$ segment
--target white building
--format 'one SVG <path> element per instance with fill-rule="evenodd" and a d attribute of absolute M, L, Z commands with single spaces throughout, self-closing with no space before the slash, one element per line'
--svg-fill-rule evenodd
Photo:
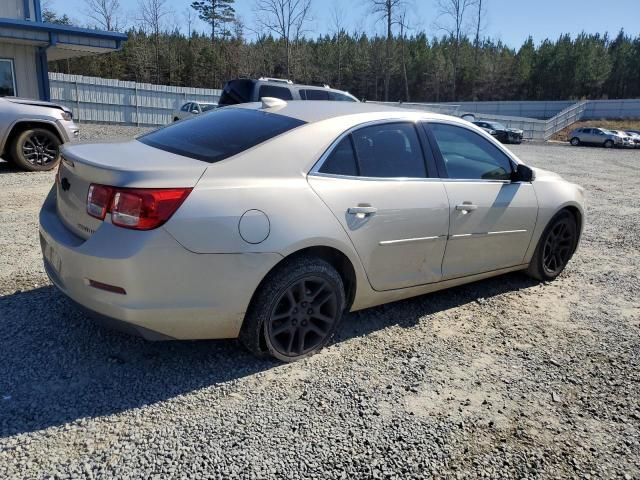
<path fill-rule="evenodd" d="M 45 100 L 50 100 L 47 61 L 115 51 L 120 49 L 123 41 L 127 38 L 124 34 L 80 28 L 42 22 L 40 0 L 0 0 L 0 96 L 15 96 Z"/>

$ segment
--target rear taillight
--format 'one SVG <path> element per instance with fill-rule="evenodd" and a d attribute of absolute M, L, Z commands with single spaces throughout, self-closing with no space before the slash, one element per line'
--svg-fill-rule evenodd
<path fill-rule="evenodd" d="M 112 187 L 100 185 L 92 184 L 89 188 L 87 200 L 87 213 L 92 216 L 101 220 L 103 220 L 108 212 L 114 189 Z"/>
<path fill-rule="evenodd" d="M 111 213 L 111 222 L 115 225 L 126 228 L 141 230 L 149 230 L 159 227 L 167 221 L 184 201 L 192 190 L 192 188 L 148 189 L 121 188 L 91 184 L 87 200 L 87 212 L 97 218 L 104 219 L 107 213 Z"/>

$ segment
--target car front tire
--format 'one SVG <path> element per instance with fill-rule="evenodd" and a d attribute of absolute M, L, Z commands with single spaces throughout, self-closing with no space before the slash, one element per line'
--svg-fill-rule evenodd
<path fill-rule="evenodd" d="M 55 134 L 48 130 L 39 128 L 25 130 L 18 135 L 12 145 L 11 150 L 11 156 L 16 166 L 28 171 L 45 171 L 52 170 L 59 162 L 61 141 Z"/>
<path fill-rule="evenodd" d="M 257 356 L 271 356 L 283 362 L 293 362 L 315 354 L 331 341 L 341 320 L 346 304 L 345 291 L 342 278 L 331 264 L 320 258 L 301 256 L 287 261 L 269 274 L 261 284 L 253 299 L 242 328 L 239 339 L 244 346 Z"/>
<path fill-rule="evenodd" d="M 576 249 L 578 237 L 578 226 L 574 215 L 567 210 L 563 210 L 554 216 L 543 233 L 539 241 L 531 261 L 527 270 L 528 275 L 540 281 L 549 281 L 553 280 L 559 276 L 565 268 Z"/>
<path fill-rule="evenodd" d="M 604 143 L 604 147 L 607 148 L 613 148 L 614 146 L 614 142 L 611 140 L 606 140 Z"/>
<path fill-rule="evenodd" d="M 573 146 L 578 146 L 580 145 L 580 141 L 579 138 L 575 137 L 570 140 L 570 144 Z"/>

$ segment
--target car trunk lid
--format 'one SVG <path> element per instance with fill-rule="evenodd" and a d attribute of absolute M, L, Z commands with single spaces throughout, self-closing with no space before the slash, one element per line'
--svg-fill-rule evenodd
<path fill-rule="evenodd" d="M 177 155 L 154 148 L 134 140 L 122 143 L 82 144 L 62 147 L 62 160 L 57 180 L 57 211 L 60 218 L 71 231 L 82 238 L 88 239 L 104 221 L 87 214 L 87 195 L 91 184 L 98 184 L 116 187 L 141 188 L 193 188 L 208 167 L 207 163 Z"/>

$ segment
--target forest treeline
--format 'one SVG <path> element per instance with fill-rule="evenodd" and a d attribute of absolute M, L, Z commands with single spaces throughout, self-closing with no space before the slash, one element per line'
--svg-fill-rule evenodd
<path fill-rule="evenodd" d="M 574 38 L 566 35 L 536 44 L 530 39 L 516 49 L 489 38 L 481 40 L 463 34 L 459 40 L 453 35 L 430 37 L 423 33 L 370 36 L 363 32 L 348 32 L 344 30 L 314 38 L 306 36 L 291 41 L 269 34 L 261 34 L 248 41 L 240 24 L 218 36 L 200 32 L 182 33 L 178 29 L 150 31 L 142 27 L 130 28 L 122 50 L 111 54 L 51 62 L 50 71 L 170 85 L 212 88 L 221 88 L 226 80 L 237 77 L 288 77 L 299 83 L 327 84 L 350 92 L 361 99 L 384 100 L 387 80 L 389 100 L 430 102 L 480 100 L 532 100 L 624 98 L 640 97 L 640 36 L 633 38 L 622 31 L 614 37 L 600 34 L 581 34 Z"/>

